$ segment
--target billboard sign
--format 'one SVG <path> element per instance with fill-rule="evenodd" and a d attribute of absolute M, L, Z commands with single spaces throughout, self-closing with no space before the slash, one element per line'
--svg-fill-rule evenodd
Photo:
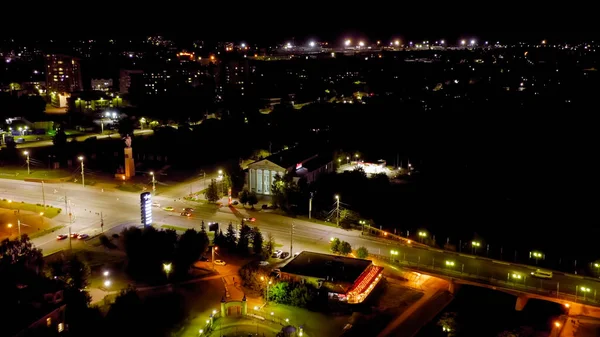
<path fill-rule="evenodd" d="M 151 192 L 145 192 L 140 194 L 140 203 L 141 217 L 141 221 L 143 226 L 148 226 L 152 224 L 152 197 Z"/>

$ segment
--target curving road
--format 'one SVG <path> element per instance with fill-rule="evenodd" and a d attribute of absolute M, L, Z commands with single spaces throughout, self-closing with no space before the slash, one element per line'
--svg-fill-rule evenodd
<path fill-rule="evenodd" d="M 188 194 L 190 183 L 195 191 L 203 189 L 213 176 L 206 175 L 206 179 L 200 178 L 194 181 L 167 188 L 159 186 L 154 200 L 163 206 L 173 206 L 175 211 L 170 212 L 154 207 L 153 222 L 187 228 L 199 228 L 202 220 L 219 222 L 224 231 L 229 222 L 239 224 L 242 218 L 255 217 L 257 221 L 249 225 L 260 227 L 264 234 L 272 233 L 277 243 L 283 245 L 280 249 L 289 251 L 292 224 L 294 225 L 293 252 L 304 250 L 327 252 L 331 236 L 349 242 L 354 248 L 364 246 L 372 253 L 384 258 L 392 258 L 399 263 L 459 278 L 475 278 L 487 283 L 502 282 L 502 286 L 552 295 L 556 293 L 578 295 L 579 300 L 585 299 L 588 303 L 600 303 L 600 280 L 556 272 L 551 280 L 540 280 L 529 275 L 537 268 L 532 266 L 514 265 L 505 261 L 495 261 L 485 258 L 428 248 L 415 247 L 375 237 L 363 236 L 360 231 L 343 229 L 313 223 L 266 212 L 238 207 L 220 207 L 184 201 L 182 197 Z M 125 226 L 140 226 L 139 194 L 121 191 L 105 186 L 89 186 L 84 188 L 77 183 L 45 184 L 46 203 L 58 207 L 65 208 L 65 194 L 70 202 L 70 209 L 73 215 L 72 232 L 94 235 L 100 233 L 100 212 L 104 217 L 104 232 L 120 232 Z M 42 195 L 41 184 L 14 180 L 0 179 L 0 194 L 3 198 L 41 204 Z M 53 220 L 54 225 L 66 225 L 60 231 L 37 238 L 32 241 L 46 253 L 69 248 L 69 240 L 57 241 L 56 234 L 68 233 L 69 218 L 68 212 L 63 212 Z M 179 214 L 184 207 L 195 207 L 193 218 L 184 217 Z M 73 245 L 82 245 L 86 242 L 73 241 Z M 581 292 L 582 286 L 590 291 Z M 391 250 L 399 252 L 392 256 Z"/>

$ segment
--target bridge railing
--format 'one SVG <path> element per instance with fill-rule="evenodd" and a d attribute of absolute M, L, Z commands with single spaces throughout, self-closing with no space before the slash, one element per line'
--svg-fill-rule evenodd
<path fill-rule="evenodd" d="M 427 261 L 417 254 L 406 254 L 400 250 L 393 256 L 370 254 L 372 257 L 409 270 L 443 276 L 447 278 L 453 278 L 523 292 L 589 305 L 600 305 L 600 297 L 598 293 L 598 283 L 591 283 L 582 278 L 575 278 L 581 281 L 576 284 L 561 284 L 556 280 L 535 278 L 522 272 L 502 272 L 493 268 L 480 268 L 475 259 L 470 263 L 460 263 L 450 260 L 438 260 L 432 259 Z"/>

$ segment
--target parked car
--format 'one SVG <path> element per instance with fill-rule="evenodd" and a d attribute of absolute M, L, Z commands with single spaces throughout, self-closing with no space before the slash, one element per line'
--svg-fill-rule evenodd
<path fill-rule="evenodd" d="M 174 207 L 169 206 L 162 208 L 166 211 L 173 211 L 174 209 Z"/>
<path fill-rule="evenodd" d="M 275 258 L 280 258 L 283 252 L 282 250 L 277 250 L 273 253 L 272 257 Z"/>
<path fill-rule="evenodd" d="M 57 235 L 57 240 L 63 240 L 69 237 L 68 236 L 67 234 L 59 234 L 61 235 Z"/>
<path fill-rule="evenodd" d="M 80 235 L 78 233 L 71 233 L 71 238 L 76 238 Z"/>
<path fill-rule="evenodd" d="M 243 218 L 243 221 L 246 222 L 255 222 L 256 220 L 256 218 L 252 217 L 248 218 Z"/>
<path fill-rule="evenodd" d="M 289 252 L 282 252 L 281 256 L 280 257 L 281 259 L 285 259 L 289 257 L 290 253 L 289 255 Z"/>
<path fill-rule="evenodd" d="M 215 259 L 214 264 L 222 266 L 225 266 L 226 264 L 226 262 L 222 260 L 216 260 Z"/>
<path fill-rule="evenodd" d="M 190 212 L 184 211 L 183 213 L 182 211 L 180 215 L 183 216 L 189 217 L 193 214 Z"/>
<path fill-rule="evenodd" d="M 80 240 L 84 240 L 89 238 L 89 235 L 87 234 L 79 234 L 77 238 Z"/>
<path fill-rule="evenodd" d="M 259 264 L 259 266 L 268 266 L 269 264 L 269 262 L 267 261 L 260 261 Z"/>
<path fill-rule="evenodd" d="M 184 208 L 183 211 L 186 212 L 190 213 L 194 211 L 194 209 L 192 208 Z"/>
<path fill-rule="evenodd" d="M 232 205 L 237 205 L 240 203 L 236 200 L 235 199 L 232 203 Z"/>
<path fill-rule="evenodd" d="M 161 206 L 160 203 L 156 202 L 153 202 L 152 205 L 152 207 L 160 207 Z"/>

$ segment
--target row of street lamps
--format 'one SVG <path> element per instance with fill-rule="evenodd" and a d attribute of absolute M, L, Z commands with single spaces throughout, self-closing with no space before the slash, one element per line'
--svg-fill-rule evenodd
<path fill-rule="evenodd" d="M 79 156 L 78 159 L 81 163 L 81 170 L 82 182 L 82 186 L 85 187 L 85 181 L 84 162 L 84 158 L 83 156 Z M 23 153 L 26 157 L 27 171 L 29 176 L 31 174 L 30 165 L 30 155 L 29 151 L 24 151 Z"/>

